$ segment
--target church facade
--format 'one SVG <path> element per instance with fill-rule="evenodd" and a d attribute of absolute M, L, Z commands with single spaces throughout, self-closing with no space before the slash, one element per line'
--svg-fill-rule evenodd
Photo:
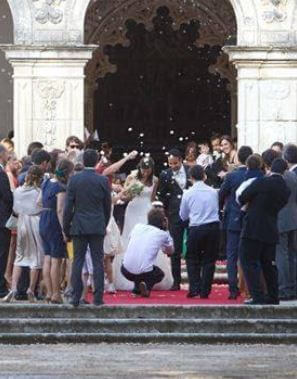
<path fill-rule="evenodd" d="M 177 35 L 180 42 L 182 33 L 186 34 L 192 19 L 199 21 L 199 52 L 205 46 L 222 46 L 223 53 L 212 63 L 211 69 L 229 82 L 231 94 L 231 122 L 238 136 L 238 145 L 246 144 L 261 152 L 274 141 L 297 142 L 297 0 L 58 0 L 3 0 L 0 10 L 2 18 L 0 23 L 1 49 L 5 55 L 0 62 L 1 70 L 0 77 L 1 87 L 0 113 L 2 118 L 1 137 L 13 126 L 17 153 L 24 156 L 26 147 L 32 140 L 40 140 L 49 150 L 55 147 L 62 148 L 68 135 L 76 135 L 83 139 L 85 127 L 94 129 L 94 93 L 100 97 L 100 88 L 95 88 L 99 78 L 110 75 L 117 70 L 112 53 L 116 50 L 111 48 L 107 58 L 106 46 L 123 48 L 133 42 L 132 26 L 143 25 L 153 33 L 166 34 L 167 26 L 161 25 L 164 18 L 170 23 L 171 35 L 176 36 L 174 30 L 180 31 Z M 154 51 L 158 51 L 158 44 L 154 43 Z M 158 24 L 153 24 L 158 14 Z"/>

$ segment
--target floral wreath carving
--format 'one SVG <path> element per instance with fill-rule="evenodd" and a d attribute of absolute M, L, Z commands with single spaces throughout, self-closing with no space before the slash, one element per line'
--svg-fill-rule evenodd
<path fill-rule="evenodd" d="M 47 24 L 45 23 L 49 22 L 53 24 L 58 24 L 62 22 L 63 18 L 63 11 L 58 8 L 64 0 L 33 0 L 33 2 L 40 4 L 41 1 L 42 3 L 41 7 L 35 7 L 35 19 L 38 23 L 43 24 Z"/>
<path fill-rule="evenodd" d="M 262 0 L 262 3 L 265 8 L 265 9 L 262 15 L 263 19 L 266 23 L 281 22 L 285 21 L 287 17 L 286 4 L 287 6 L 287 0 Z"/>

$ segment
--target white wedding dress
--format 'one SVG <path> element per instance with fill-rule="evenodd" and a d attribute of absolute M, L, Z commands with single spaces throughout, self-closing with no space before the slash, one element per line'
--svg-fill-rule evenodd
<path fill-rule="evenodd" d="M 114 271 L 114 283 L 117 290 L 132 290 L 134 285 L 133 282 L 128 281 L 121 273 L 121 267 L 126 248 L 127 248 L 130 234 L 134 226 L 139 223 L 147 224 L 147 215 L 152 206 L 151 202 L 151 198 L 154 187 L 154 184 L 150 187 L 145 186 L 141 194 L 130 201 L 126 209 L 124 225 L 122 237 L 123 253 L 116 256 L 113 263 Z M 171 265 L 170 258 L 162 252 L 160 251 L 157 258 L 156 265 L 161 268 L 165 275 L 164 279 L 159 283 L 154 286 L 154 290 L 169 290 L 173 283 L 173 278 L 171 272 Z"/>

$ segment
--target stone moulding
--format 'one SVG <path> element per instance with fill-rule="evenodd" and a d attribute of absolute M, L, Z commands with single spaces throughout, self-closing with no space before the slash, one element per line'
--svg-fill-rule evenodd
<path fill-rule="evenodd" d="M 53 24 L 58 24 L 62 22 L 64 16 L 63 11 L 58 7 L 62 4 L 61 3 L 67 1 L 65 0 L 33 0 L 34 3 L 41 3 L 41 7 L 35 7 L 35 19 L 38 23 L 43 24 L 47 24 L 45 23 L 49 22 Z"/>

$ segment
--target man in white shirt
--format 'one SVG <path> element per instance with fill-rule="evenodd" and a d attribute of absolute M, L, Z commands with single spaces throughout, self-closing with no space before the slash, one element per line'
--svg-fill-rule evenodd
<path fill-rule="evenodd" d="M 148 224 L 137 224 L 133 229 L 131 233 L 129 243 L 125 254 L 121 271 L 125 278 L 130 281 L 133 281 L 135 286 L 133 292 L 137 294 L 138 292 L 144 297 L 149 297 L 150 293 L 154 285 L 162 281 L 164 277 L 164 273 L 159 267 L 155 266 L 156 259 L 159 252 L 161 249 L 166 255 L 171 255 L 173 251 L 173 241 L 168 231 L 168 222 L 163 210 L 153 208 L 148 214 Z"/>
<path fill-rule="evenodd" d="M 180 210 L 180 216 L 183 221 L 189 220 L 189 225 L 187 247 L 186 261 L 189 281 L 189 292 L 187 297 L 193 297 L 200 296 L 200 298 L 207 298 L 210 293 L 215 269 L 215 264 L 218 252 L 219 236 L 219 214 L 218 191 L 204 183 L 206 176 L 203 167 L 198 165 L 192 167 L 189 173 L 193 186 L 183 194 Z"/>

